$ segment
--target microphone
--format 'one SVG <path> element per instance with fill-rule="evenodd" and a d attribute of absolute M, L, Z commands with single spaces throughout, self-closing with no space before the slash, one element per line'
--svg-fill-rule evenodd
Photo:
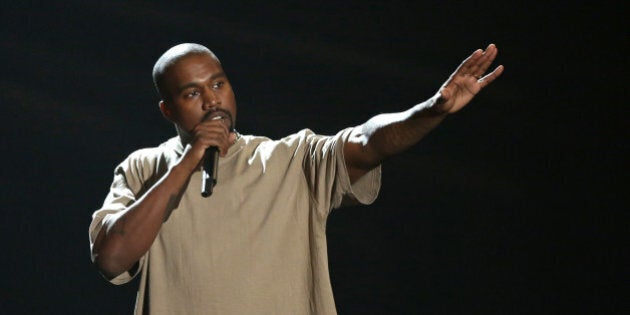
<path fill-rule="evenodd" d="M 218 168 L 219 156 L 219 152 L 218 148 L 213 146 L 214 147 L 208 147 L 205 151 L 203 163 L 202 179 L 201 188 L 201 195 L 204 197 L 209 197 L 212 193 L 213 187 L 217 182 Z"/>
<path fill-rule="evenodd" d="M 204 154 L 201 189 L 201 195 L 204 197 L 208 197 L 213 193 L 213 188 L 217 183 L 218 169 L 219 155 L 219 151 L 216 146 L 207 147 Z M 221 109 L 217 109 L 206 113 L 202 121 L 211 120 L 218 120 L 229 119 L 230 125 L 231 126 L 233 121 L 230 112 Z M 224 114 L 215 114 L 219 112 Z M 230 126 L 231 131 L 234 129 Z"/>

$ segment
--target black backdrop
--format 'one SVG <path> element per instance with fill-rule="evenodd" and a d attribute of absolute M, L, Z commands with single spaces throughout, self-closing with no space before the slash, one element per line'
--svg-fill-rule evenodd
<path fill-rule="evenodd" d="M 460 113 L 449 118 L 419 145 L 384 164 L 382 193 L 374 205 L 336 210 L 329 219 L 328 234 L 331 277 L 340 314 L 513 314 L 552 313 L 616 314 L 629 311 L 627 263 L 629 215 L 624 185 L 627 180 L 627 77 L 627 25 L 621 5 L 538 1 L 498 2 L 390 1 L 275 3 L 266 2 L 172 3 L 129 1 L 118 3 L 87 4 L 83 1 L 64 1 L 60 4 L 24 2 L 2 5 L 2 145 L 3 149 L 0 312 L 7 314 L 27 313 L 128 314 L 133 306 L 137 283 L 116 287 L 104 282 L 90 263 L 87 231 L 92 211 L 100 206 L 109 186 L 114 166 L 136 148 L 156 145 L 174 134 L 174 128 L 160 116 L 150 74 L 153 63 L 166 48 L 181 42 L 200 42 L 217 52 L 235 88 L 239 109 L 238 126 L 241 132 L 280 137 L 305 127 L 329 135 L 346 126 L 359 124 L 377 113 L 402 110 L 431 96 L 464 57 L 493 41 L 500 48 L 498 62 L 507 66 L 504 75 Z"/>

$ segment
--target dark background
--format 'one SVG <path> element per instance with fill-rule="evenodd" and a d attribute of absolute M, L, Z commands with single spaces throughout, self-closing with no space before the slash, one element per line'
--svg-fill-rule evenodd
<path fill-rule="evenodd" d="M 337 210 L 329 218 L 328 235 L 331 276 L 339 314 L 627 314 L 629 281 L 627 262 L 629 217 L 627 192 L 627 134 L 628 11 L 615 2 L 463 1 L 249 2 L 209 1 L 188 3 L 63 1 L 57 4 L 24 2 L 3 5 L 1 25 L 2 169 L 0 313 L 130 314 L 133 307 L 137 282 L 117 287 L 103 280 L 89 261 L 88 227 L 92 212 L 100 206 L 108 190 L 115 165 L 137 148 L 157 145 L 174 134 L 174 128 L 160 116 L 150 74 L 154 62 L 168 47 L 183 42 L 197 42 L 211 47 L 220 58 L 237 94 L 239 131 L 278 138 L 306 127 L 323 134 L 332 134 L 347 126 L 359 124 L 375 114 L 402 110 L 431 96 L 465 56 L 492 42 L 500 48 L 497 63 L 507 66 L 503 76 L 458 114 L 450 117 L 419 145 L 384 164 L 381 196 L 373 205 Z"/>

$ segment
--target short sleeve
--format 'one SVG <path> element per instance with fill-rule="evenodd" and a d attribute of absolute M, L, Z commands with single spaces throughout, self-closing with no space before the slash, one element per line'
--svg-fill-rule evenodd
<path fill-rule="evenodd" d="M 335 135 L 338 139 L 335 143 L 336 146 L 335 153 L 337 169 L 336 176 L 337 185 L 334 186 L 337 188 L 333 195 L 332 209 L 338 208 L 344 205 L 357 203 L 367 205 L 373 203 L 376 199 L 380 190 L 381 184 L 381 164 L 370 171 L 353 183 L 350 182 L 344 155 L 344 146 L 351 134 L 352 128 L 348 128 Z"/>
<path fill-rule="evenodd" d="M 127 159 L 117 166 L 114 172 L 114 177 L 108 194 L 101 208 L 93 213 L 91 223 L 89 227 L 90 248 L 92 249 L 96 238 L 102 229 L 104 220 L 108 217 L 126 209 L 145 193 L 166 171 L 166 163 L 162 163 L 156 155 L 154 150 L 144 149 L 132 153 Z M 122 284 L 128 282 L 136 276 L 141 268 L 144 261 L 144 256 L 139 262 L 138 268 L 134 268 L 133 273 L 126 272 L 109 281 L 115 284 Z"/>
<path fill-rule="evenodd" d="M 343 153 L 344 146 L 350 135 L 352 128 L 347 128 L 332 136 L 321 136 L 312 134 L 308 129 L 306 139 L 308 152 L 304 160 L 304 171 L 313 197 L 319 206 L 319 210 L 326 212 L 322 214 L 327 215 L 329 211 L 351 203 L 370 204 L 377 198 L 380 189 L 381 175 L 380 165 L 367 173 L 358 180 L 352 184 L 349 177 Z"/>

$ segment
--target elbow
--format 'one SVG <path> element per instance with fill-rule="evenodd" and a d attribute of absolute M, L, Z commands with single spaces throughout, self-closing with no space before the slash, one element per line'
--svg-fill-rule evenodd
<path fill-rule="evenodd" d="M 103 255 L 99 253 L 92 253 L 92 260 L 98 271 L 108 280 L 112 280 L 125 271 L 120 264 L 110 257 L 107 257 L 107 255 Z"/>
<path fill-rule="evenodd" d="M 92 252 L 92 261 L 98 270 L 107 280 L 111 280 L 124 273 L 132 268 L 134 264 L 128 264 L 123 261 L 117 257 L 117 255 L 110 253 L 105 250 L 96 248 Z"/>
<path fill-rule="evenodd" d="M 130 268 L 125 262 L 124 250 L 120 241 L 115 238 L 107 237 L 106 233 L 106 229 L 103 228 L 97 235 L 91 247 L 91 260 L 97 269 L 107 280 L 111 280 L 122 274 Z"/>

